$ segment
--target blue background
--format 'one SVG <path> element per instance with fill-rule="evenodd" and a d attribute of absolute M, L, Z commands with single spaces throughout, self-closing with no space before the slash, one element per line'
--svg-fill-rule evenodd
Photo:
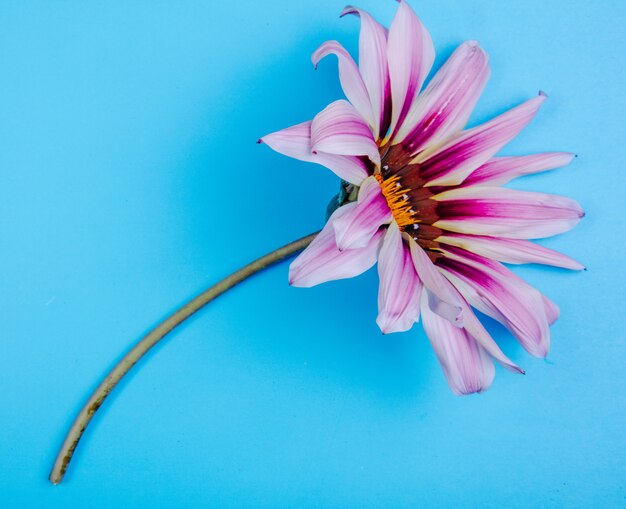
<path fill-rule="evenodd" d="M 339 19 L 342 0 L 205 2 L 5 2 L 0 3 L 0 332 L 0 504 L 3 508 L 196 507 L 624 507 L 626 491 L 624 284 L 625 97 L 625 1 L 414 1 L 414 6 L 433 35 L 440 64 L 463 39 L 477 38 L 491 55 L 492 77 L 471 121 L 477 124 L 544 89 L 551 97 L 529 129 L 505 149 L 507 155 L 566 149 L 580 155 L 568 168 L 514 182 L 514 187 L 566 194 L 580 200 L 588 215 L 575 231 L 543 242 L 585 262 L 590 270 L 582 274 L 532 266 L 514 269 L 560 304 L 563 316 L 553 328 L 553 348 L 547 361 L 531 358 L 492 321 L 488 326 L 508 354 L 528 371 L 524 378 L 499 369 L 493 387 L 482 396 L 453 397 L 421 329 L 383 337 L 375 325 L 377 276 L 374 270 L 360 278 L 303 290 L 287 286 L 287 263 L 270 269 L 217 301 L 170 337 L 130 375 L 102 408 L 82 441 L 63 485 L 49 485 L 47 474 L 69 424 L 89 393 L 130 344 L 179 305 L 243 263 L 322 226 L 326 203 L 338 186 L 334 176 L 322 168 L 284 158 L 255 143 L 260 135 L 306 120 L 341 94 L 333 58 L 314 71 L 309 56 L 323 40 L 338 39 L 354 52 L 358 34 L 357 19 Z M 396 9 L 393 1 L 360 1 L 387 25 Z"/>

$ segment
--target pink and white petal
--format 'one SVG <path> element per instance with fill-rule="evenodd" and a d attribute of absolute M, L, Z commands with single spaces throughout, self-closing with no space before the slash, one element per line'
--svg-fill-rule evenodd
<path fill-rule="evenodd" d="M 373 235 L 365 246 L 359 249 L 341 251 L 336 247 L 333 223 L 354 208 L 357 204 L 348 204 L 337 209 L 331 216 L 323 229 L 313 241 L 290 265 L 289 276 L 289 281 L 292 286 L 301 287 L 311 287 L 329 281 L 354 277 L 366 271 L 376 263 L 378 253 L 384 232 L 380 231 Z"/>
<path fill-rule="evenodd" d="M 568 230 L 574 227 L 585 214 L 577 202 L 569 198 L 556 195 L 515 190 L 497 187 L 470 186 L 466 188 L 458 188 L 435 195 L 433 199 L 439 202 L 437 213 L 440 219 L 433 225 L 442 229 L 457 233 L 492 236 L 516 239 L 523 239 L 548 237 Z"/>
<path fill-rule="evenodd" d="M 355 185 L 360 186 L 369 173 L 365 165 L 361 159 L 355 156 L 345 156 L 323 153 L 325 152 L 319 152 L 313 156 L 312 162 L 317 163 L 329 169 L 341 179 Z"/>
<path fill-rule="evenodd" d="M 311 147 L 314 152 L 323 152 L 331 154 L 350 156 L 368 156 L 375 164 L 380 165 L 380 154 L 370 128 L 367 123 L 352 105 L 344 100 L 339 100 L 332 103 L 314 117 L 311 126 Z"/>
<path fill-rule="evenodd" d="M 558 168 L 568 165 L 576 155 L 563 152 L 552 152 L 525 156 L 503 157 L 492 158 L 474 171 L 463 181 L 462 186 L 477 185 L 483 185 L 496 186 L 503 185 L 515 178 Z"/>
<path fill-rule="evenodd" d="M 560 310 L 559 306 L 550 299 L 544 295 L 542 295 L 543 299 L 544 306 L 549 325 L 553 325 L 560 316 Z"/>
<path fill-rule="evenodd" d="M 310 135 L 312 122 L 308 121 L 267 135 L 259 139 L 259 143 L 263 143 L 279 153 L 302 161 L 318 163 L 330 169 L 340 178 L 358 186 L 369 175 L 365 165 L 360 158 L 353 156 L 345 156 L 321 153 L 316 154 L 312 152 Z"/>
<path fill-rule="evenodd" d="M 462 310 L 464 319 L 464 328 L 496 361 L 506 369 L 512 372 L 525 375 L 525 371 L 510 360 L 501 350 L 497 344 L 490 335 L 464 299 L 464 305 Z"/>
<path fill-rule="evenodd" d="M 490 357 L 471 335 L 465 329 L 455 327 L 448 321 L 440 316 L 429 308 L 428 299 L 422 296 L 422 319 L 425 332 L 440 362 L 451 390 L 457 395 L 464 395 L 483 392 L 490 387 L 495 375 L 495 367 Z"/>
<path fill-rule="evenodd" d="M 361 248 L 368 244 L 371 238 L 382 225 L 390 223 L 393 217 L 386 200 L 382 194 L 381 188 L 377 180 L 373 177 L 368 177 L 363 183 L 359 191 L 358 200 L 350 210 L 332 223 L 336 237 L 336 244 L 340 250 L 354 249 Z"/>
<path fill-rule="evenodd" d="M 376 322 L 384 334 L 409 330 L 419 317 L 420 311 L 420 297 L 422 290 L 422 284 L 415 271 L 409 249 L 404 244 L 401 233 L 396 223 L 392 222 L 388 228 L 381 247 L 378 259 L 378 270 L 380 282 L 378 297 L 378 306 L 379 312 Z"/>
<path fill-rule="evenodd" d="M 344 92 L 347 98 L 372 128 L 374 127 L 374 118 L 371 103 L 367 89 L 357 66 L 352 57 L 344 47 L 336 41 L 327 41 L 320 46 L 312 55 L 312 61 L 316 69 L 320 60 L 329 55 L 336 55 L 338 59 L 339 78 Z"/>
<path fill-rule="evenodd" d="M 476 255 L 463 253 L 455 248 L 451 248 L 450 251 L 444 251 L 445 257 L 438 260 L 438 265 L 472 306 L 506 326 L 528 352 L 538 357 L 545 357 L 549 351 L 550 341 L 549 321 L 546 312 L 546 305 L 542 294 L 497 262 Z"/>
<path fill-rule="evenodd" d="M 454 135 L 447 141 L 440 146 L 432 150 L 428 150 L 418 155 L 414 162 L 420 164 L 420 172 L 428 182 L 425 186 L 441 186 L 458 185 L 465 180 L 467 176 L 487 161 L 518 134 L 534 117 L 546 97 L 544 93 L 510 110 L 486 123 Z"/>
<path fill-rule="evenodd" d="M 392 138 L 396 130 L 402 123 L 415 100 L 432 66 L 435 55 L 433 44 L 430 35 L 413 10 L 404 0 L 400 0 L 400 4 L 389 30 L 387 51 L 392 103 L 392 111 L 391 122 L 388 136 Z"/>
<path fill-rule="evenodd" d="M 526 240 L 449 233 L 435 239 L 439 242 L 460 248 L 501 262 L 513 264 L 522 264 L 533 263 L 553 266 L 575 270 L 581 270 L 585 268 L 581 263 L 563 254 L 545 247 Z"/>
<path fill-rule="evenodd" d="M 476 41 L 468 41 L 459 46 L 432 79 L 424 90 L 413 103 L 393 140 L 393 144 L 402 143 L 410 153 L 415 154 L 428 145 L 437 145 L 445 139 L 463 129 L 488 80 L 490 72 L 487 55 L 480 47 Z"/>
<path fill-rule="evenodd" d="M 438 313 L 445 317 L 458 327 L 462 327 L 463 323 L 462 309 L 463 301 L 461 297 L 455 289 L 450 283 L 437 269 L 426 253 L 410 236 L 408 240 L 410 251 L 415 269 L 425 288 L 436 297 L 439 301 L 436 308 Z"/>
<path fill-rule="evenodd" d="M 445 302 L 432 292 L 428 290 L 424 290 L 427 296 L 430 309 L 456 326 L 460 326 L 460 322 L 458 322 L 459 308 L 451 305 Z"/>
<path fill-rule="evenodd" d="M 375 120 L 374 131 L 375 138 L 383 137 L 387 130 L 391 113 L 391 102 L 390 85 L 387 58 L 387 30 L 375 20 L 365 11 L 348 5 L 340 15 L 354 14 L 360 17 L 361 23 L 361 28 L 359 40 L 359 69 L 367 88 L 371 102 Z"/>
<path fill-rule="evenodd" d="M 509 359 L 501 350 L 476 316 L 466 301 L 455 287 L 448 281 L 450 285 L 451 291 L 455 293 L 461 304 L 461 311 L 463 322 L 463 327 L 488 353 L 506 369 L 515 373 L 524 374 L 523 370 Z M 424 284 L 425 288 L 423 293 L 428 301 L 429 308 L 454 325 L 456 324 L 433 306 L 433 302 L 439 307 L 441 303 L 437 296 L 428 291 Z M 442 271 L 442 275 L 448 276 L 445 271 Z"/>

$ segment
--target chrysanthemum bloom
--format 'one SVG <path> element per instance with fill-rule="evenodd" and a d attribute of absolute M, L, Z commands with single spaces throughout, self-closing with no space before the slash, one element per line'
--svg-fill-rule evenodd
<path fill-rule="evenodd" d="M 357 276 L 378 262 L 379 285 L 377 323 L 384 333 L 407 331 L 420 317 L 452 390 L 457 394 L 480 392 L 491 386 L 495 371 L 492 359 L 516 372 L 524 372 L 505 356 L 474 314 L 472 307 L 504 324 L 530 354 L 544 358 L 550 347 L 549 327 L 559 316 L 559 307 L 500 263 L 538 263 L 573 269 L 584 268 L 576 260 L 526 240 L 550 236 L 573 228 L 584 214 L 580 206 L 570 198 L 499 187 L 516 177 L 564 166 L 574 157 L 568 153 L 548 153 L 518 157 L 493 157 L 498 151 L 527 125 L 547 96 L 542 94 L 479 126 L 463 130 L 490 74 L 487 55 L 474 40 L 461 44 L 420 93 L 435 56 L 430 35 L 407 3 L 402 1 L 388 31 L 366 12 L 349 6 L 342 14 L 356 14 L 361 20 L 358 67 L 348 52 L 336 41 L 325 42 L 312 56 L 314 65 L 329 54 L 338 57 L 340 83 L 348 100 L 335 101 L 309 121 L 263 137 L 261 141 L 287 156 L 324 165 L 344 181 L 352 198 L 333 212 L 321 233 L 290 266 L 290 284 L 306 288 L 326 281 Z"/>

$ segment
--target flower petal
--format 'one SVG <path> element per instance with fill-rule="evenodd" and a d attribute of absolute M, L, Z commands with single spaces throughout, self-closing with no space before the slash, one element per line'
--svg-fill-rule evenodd
<path fill-rule="evenodd" d="M 434 223 L 436 227 L 454 232 L 519 239 L 548 237 L 568 230 L 574 227 L 585 214 L 577 201 L 562 196 L 492 187 L 471 186 L 466 188 L 458 188 L 438 194 L 432 198 L 439 202 L 437 212 L 440 219 Z"/>
<path fill-rule="evenodd" d="M 389 30 L 387 51 L 392 101 L 392 115 L 389 136 L 393 138 L 393 133 L 402 123 L 418 94 L 426 77 L 431 69 L 435 55 L 433 44 L 430 35 L 412 9 L 404 0 L 400 0 L 400 4 Z"/>
<path fill-rule="evenodd" d="M 516 239 L 510 239 L 472 235 L 467 235 L 451 233 L 437 237 L 436 241 L 461 248 L 468 251 L 502 262 L 514 264 L 521 264 L 534 263 L 555 266 L 575 270 L 583 270 L 584 266 L 575 260 L 563 254 L 526 240 Z"/>
<path fill-rule="evenodd" d="M 455 327 L 447 320 L 441 317 L 430 309 L 427 298 L 422 296 L 422 317 L 424 329 L 441 364 L 451 390 L 457 395 L 463 395 L 482 392 L 489 388 L 495 375 L 495 368 L 488 354 L 465 329 Z"/>
<path fill-rule="evenodd" d="M 333 214 L 323 229 L 313 241 L 290 265 L 289 276 L 289 281 L 292 286 L 301 287 L 310 287 L 328 281 L 353 277 L 365 272 L 375 264 L 383 235 L 382 231 L 375 234 L 363 248 L 340 251 L 336 246 L 333 222 L 348 213 L 357 204 L 348 204 L 337 209 Z"/>
<path fill-rule="evenodd" d="M 456 326 L 461 326 L 461 322 L 459 318 L 459 307 L 452 306 L 442 300 L 435 294 L 429 290 L 425 290 L 427 296 L 430 309 Z"/>
<path fill-rule="evenodd" d="M 378 260 L 378 270 L 380 282 L 378 297 L 378 312 L 377 323 L 383 333 L 401 332 L 409 330 L 419 317 L 420 309 L 420 297 L 422 289 L 422 284 L 415 271 L 409 249 L 404 244 L 401 233 L 396 223 L 392 222 L 388 228 L 381 247 Z"/>
<path fill-rule="evenodd" d="M 390 86 L 387 59 L 387 30 L 377 22 L 365 11 L 348 5 L 340 15 L 355 14 L 361 18 L 361 28 L 359 42 L 359 68 L 368 91 L 375 120 L 374 135 L 376 139 L 383 136 L 387 130 L 391 113 L 391 103 Z"/>
<path fill-rule="evenodd" d="M 541 293 L 499 263 L 474 254 L 464 253 L 454 247 L 444 251 L 445 257 L 438 259 L 438 264 L 447 274 L 457 288 L 472 306 L 506 326 L 528 352 L 539 357 L 545 357 L 549 351 L 550 333 L 545 301 Z"/>
<path fill-rule="evenodd" d="M 554 152 L 517 157 L 499 157 L 491 159 L 471 173 L 462 183 L 463 186 L 474 185 L 488 185 L 493 186 L 504 185 L 513 179 L 521 176 L 533 174 L 565 166 L 570 163 L 574 157 L 574 154 L 561 152 Z"/>
<path fill-rule="evenodd" d="M 341 217 L 334 221 L 333 225 L 336 236 L 336 244 L 340 250 L 361 248 L 368 244 L 373 235 L 377 232 L 381 225 L 391 222 L 393 217 L 385 199 L 378 181 L 373 177 L 368 177 L 363 183 L 359 191 L 358 202 Z"/>
<path fill-rule="evenodd" d="M 376 164 L 380 165 L 380 154 L 369 126 L 353 106 L 345 100 L 339 100 L 332 103 L 314 117 L 311 126 L 311 146 L 314 153 L 320 151 L 331 154 L 350 156 L 367 156 Z"/>
<path fill-rule="evenodd" d="M 476 41 L 468 41 L 459 46 L 437 73 L 412 105 L 405 119 L 393 140 L 393 144 L 402 142 L 409 152 L 415 154 L 427 145 L 437 144 L 449 136 L 463 129 L 488 80 L 490 73 L 487 54 L 482 50 Z"/>
<path fill-rule="evenodd" d="M 347 98 L 361 115 L 370 125 L 373 129 L 375 123 L 369 94 L 357 66 L 352 57 L 343 46 L 336 41 L 327 41 L 320 46 L 312 55 L 312 61 L 316 69 L 320 60 L 327 56 L 332 54 L 336 55 L 338 59 L 339 77 L 344 92 Z"/>
<path fill-rule="evenodd" d="M 413 162 L 419 163 L 421 176 L 428 181 L 427 186 L 452 185 L 458 185 L 472 172 L 487 161 L 524 128 L 536 114 L 546 97 L 544 93 L 534 98 L 481 125 L 454 135 L 442 145 L 432 150 L 427 150 L 419 155 Z"/>
<path fill-rule="evenodd" d="M 501 350 L 471 309 L 466 300 L 460 295 L 458 290 L 445 278 L 443 279 L 449 284 L 448 288 L 453 292 L 460 303 L 463 328 L 496 360 L 509 371 L 524 374 L 524 371 L 509 359 Z M 438 306 L 442 305 L 437 296 L 433 296 L 432 292 L 427 290 L 423 293 L 428 300 L 429 308 L 440 316 L 456 326 L 456 323 L 433 306 L 433 302 Z M 447 279 L 450 275 L 444 270 L 443 274 Z M 443 283 L 439 285 L 444 288 L 447 286 Z M 410 248 L 414 249 L 410 242 Z"/>
<path fill-rule="evenodd" d="M 553 325 L 560 315 L 560 310 L 557 304 L 544 295 L 542 295 L 543 299 L 544 306 L 549 325 Z"/>
<path fill-rule="evenodd" d="M 415 269 L 425 288 L 436 297 L 440 301 L 437 306 L 437 312 L 441 315 L 451 320 L 457 328 L 462 326 L 462 299 L 458 293 L 450 283 L 437 269 L 424 250 L 411 238 L 408 239 L 411 254 Z"/>
<path fill-rule="evenodd" d="M 464 305 L 462 310 L 465 330 L 497 361 L 506 369 L 512 372 L 520 374 L 525 374 L 524 370 L 511 361 L 501 350 L 471 309 L 465 300 L 463 300 Z M 447 273 L 445 277 L 450 277 Z"/>
<path fill-rule="evenodd" d="M 312 152 L 310 135 L 312 122 L 308 121 L 267 135 L 260 139 L 258 143 L 264 143 L 274 150 L 279 153 L 302 161 L 318 163 L 330 169 L 340 178 L 358 186 L 369 175 L 365 165 L 358 157 L 319 153 L 315 154 Z"/>

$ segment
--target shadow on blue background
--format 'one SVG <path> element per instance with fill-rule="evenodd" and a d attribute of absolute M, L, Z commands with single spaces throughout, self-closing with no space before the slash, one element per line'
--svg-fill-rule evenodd
<path fill-rule="evenodd" d="M 506 149 L 507 155 L 566 149 L 580 154 L 571 167 L 515 182 L 515 187 L 565 194 L 580 200 L 589 215 L 574 232 L 542 242 L 584 261 L 590 270 L 583 274 L 530 266 L 514 269 L 560 304 L 563 316 L 553 328 L 553 348 L 547 362 L 529 357 L 492 321 L 489 328 L 508 354 L 528 370 L 525 378 L 499 370 L 493 387 L 484 395 L 458 399 L 450 393 L 422 330 L 382 337 L 375 325 L 377 273 L 308 290 L 289 288 L 286 264 L 270 269 L 216 301 L 167 340 L 122 383 L 91 424 L 62 486 L 52 487 L 45 479 L 68 425 L 99 379 L 129 346 L 162 317 L 213 282 L 257 256 L 322 226 L 326 202 L 336 190 L 337 180 L 325 169 L 286 159 L 254 143 L 259 136 L 307 119 L 341 94 L 333 61 L 323 62 L 315 73 L 308 58 L 323 40 L 337 39 L 356 51 L 358 25 L 355 19 L 337 19 L 343 4 L 333 0 L 245 2 L 234 5 L 211 2 L 112 2 L 100 5 L 77 2 L 4 2 L 0 7 L 0 169 L 0 267 L 2 272 L 0 366 L 0 499 L 3 507 L 455 507 L 623 507 L 625 498 L 624 373 L 623 293 L 624 165 L 623 120 L 626 114 L 623 26 L 626 4 L 581 2 L 413 2 L 433 35 L 440 63 L 464 39 L 477 38 L 491 55 L 493 76 L 471 122 L 477 124 L 543 89 L 551 97 L 530 127 Z M 359 3 L 388 24 L 396 3 L 370 0 Z"/>

